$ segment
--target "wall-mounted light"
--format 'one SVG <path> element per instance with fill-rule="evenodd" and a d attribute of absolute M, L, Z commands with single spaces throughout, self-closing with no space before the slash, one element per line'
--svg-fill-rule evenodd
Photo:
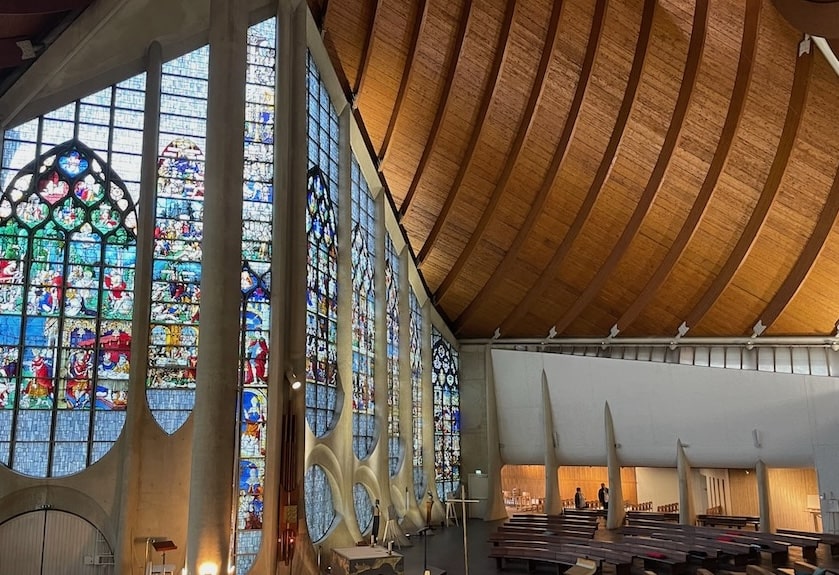
<path fill-rule="evenodd" d="M 199 565 L 198 570 L 198 575 L 218 575 L 218 565 L 210 560 Z"/>
<path fill-rule="evenodd" d="M 286 376 L 290 385 L 293 390 L 297 390 L 302 387 L 302 383 L 299 377 L 297 376 L 292 368 L 288 368 L 286 372 Z"/>

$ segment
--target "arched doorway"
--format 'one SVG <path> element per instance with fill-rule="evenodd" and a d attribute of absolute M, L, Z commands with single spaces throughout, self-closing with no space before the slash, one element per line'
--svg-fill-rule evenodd
<path fill-rule="evenodd" d="M 13 573 L 17 575 L 112 575 L 114 571 L 112 549 L 102 534 L 95 526 L 78 516 L 62 511 L 47 509 L 25 513 L 0 524 L 0 573 Z"/>

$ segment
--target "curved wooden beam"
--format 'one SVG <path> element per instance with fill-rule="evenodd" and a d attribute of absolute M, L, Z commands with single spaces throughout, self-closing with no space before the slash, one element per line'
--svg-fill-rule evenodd
<path fill-rule="evenodd" d="M 329 0 L 322 0 L 319 13 L 317 17 L 318 19 L 318 29 L 322 31 L 326 24 L 326 19 L 328 12 Z"/>
<path fill-rule="evenodd" d="M 835 176 L 829 195 L 816 224 L 805 246 L 790 272 L 779 289 L 760 316 L 760 322 L 765 328 L 769 328 L 777 319 L 797 293 L 823 248 L 826 240 L 836 222 L 839 211 L 839 169 Z"/>
<path fill-rule="evenodd" d="M 454 321 L 454 330 L 456 335 L 475 313 L 484 302 L 488 301 L 487 295 L 499 285 L 517 259 L 524 241 L 529 235 L 537 216 L 541 214 L 550 192 L 553 188 L 558 173 L 565 160 L 568 148 L 576 128 L 580 110 L 584 101 L 590 81 L 594 62 L 597 56 L 605 20 L 607 0 L 598 0 L 593 18 L 586 51 L 580 71 L 580 75 L 564 126 L 542 185 L 529 210 L 524 222 L 519 228 L 515 238 L 500 264 L 493 272 L 480 292 L 481 297 L 475 297 Z"/>
<path fill-rule="evenodd" d="M 720 175 L 725 167 L 743 114 L 752 76 L 753 66 L 757 50 L 757 42 L 761 4 L 761 0 L 748 0 L 746 4 L 744 25 L 741 40 L 741 50 L 732 94 L 719 141 L 703 184 L 683 225 L 666 255 L 639 295 L 619 319 L 612 331 L 613 336 L 629 327 L 651 300 L 659 288 L 669 276 L 676 264 L 683 254 L 686 246 L 695 233 L 718 183 Z"/>
<path fill-rule="evenodd" d="M 629 116 L 637 97 L 637 92 L 647 53 L 655 11 L 656 0 L 645 0 L 633 61 L 623 98 L 611 135 L 600 164 L 593 180 L 571 226 L 542 274 L 515 308 L 509 313 L 500 326 L 501 334 L 505 333 L 526 314 L 535 301 L 554 280 L 560 265 L 580 231 L 586 223 L 604 182 L 610 172 L 618 149 L 623 139 Z"/>
<path fill-rule="evenodd" d="M 495 54 L 488 80 L 488 85 L 485 90 L 476 121 L 465 155 L 461 160 L 459 170 L 447 194 L 443 207 L 438 215 L 432 228 L 417 256 L 417 265 L 421 267 L 435 243 L 457 196 L 463 180 L 471 164 L 474 152 L 484 128 L 489 107 L 493 100 L 498 86 L 502 68 L 506 58 L 510 32 L 516 5 L 516 0 L 508 0 L 505 14 L 498 40 Z"/>
<path fill-rule="evenodd" d="M 660 154 L 646 186 L 632 214 L 617 243 L 588 286 L 555 325 L 556 333 L 561 334 L 579 315 L 599 292 L 603 285 L 616 268 L 638 231 L 660 189 L 664 177 L 668 169 L 674 152 L 680 140 L 685 119 L 691 102 L 705 43 L 708 17 L 708 0 L 697 0 L 695 10 L 686 64 L 680 89 L 676 103 Z"/>
<path fill-rule="evenodd" d="M 794 27 L 802 32 L 817 36 L 829 38 L 839 38 L 839 0 L 773 0 L 774 5 L 784 18 Z"/>
<path fill-rule="evenodd" d="M 412 34 L 409 50 L 409 55 L 406 61 L 394 106 L 388 125 L 378 156 L 378 170 L 382 172 L 384 163 L 386 161 L 388 149 L 405 95 L 407 87 L 410 83 L 414 70 L 414 65 L 417 55 L 418 41 L 426 22 L 428 9 L 428 4 L 427 0 L 420 0 L 420 5 L 418 9 L 417 16 Z"/>
<path fill-rule="evenodd" d="M 401 221 L 407 214 L 426 165 L 435 146 L 442 120 L 445 116 L 450 102 L 450 96 L 455 74 L 459 63 L 463 44 L 470 19 L 472 15 L 472 0 L 465 0 L 460 16 L 456 42 L 452 54 L 452 60 L 449 66 L 447 76 L 444 81 L 444 91 L 434 119 L 432 125 L 427 142 L 405 197 L 400 207 L 398 216 Z"/>
<path fill-rule="evenodd" d="M 364 47 L 361 54 L 361 60 L 353 90 L 352 107 L 357 108 L 372 53 L 372 46 L 374 42 L 378 20 L 377 17 L 383 0 L 375 0 L 375 7 L 371 15 Z"/>
<path fill-rule="evenodd" d="M 525 141 L 534 123 L 534 113 L 543 96 L 548 68 L 558 41 L 558 30 L 563 4 L 563 0 L 556 0 L 553 4 L 546 39 L 529 98 L 513 144 L 502 173 L 476 227 L 473 231 L 466 245 L 434 295 L 435 301 L 439 303 L 454 282 L 480 240 L 503 194 L 506 190 L 513 170 L 517 163 Z M 602 20 L 603 2 L 598 1 Z"/>
<path fill-rule="evenodd" d="M 757 236 L 763 227 L 768 213 L 775 200 L 780 184 L 790 157 L 803 114 L 809 88 L 814 49 L 797 59 L 794 75 L 794 79 L 783 128 L 775 155 L 762 191 L 757 203 L 733 250 L 708 289 L 687 316 L 685 323 L 689 329 L 698 325 L 722 293 L 729 285 L 750 251 Z"/>
<path fill-rule="evenodd" d="M 93 0 L 4 0 L 0 5 L 0 15 L 31 15 L 55 13 L 69 11 L 84 8 L 91 4 Z"/>

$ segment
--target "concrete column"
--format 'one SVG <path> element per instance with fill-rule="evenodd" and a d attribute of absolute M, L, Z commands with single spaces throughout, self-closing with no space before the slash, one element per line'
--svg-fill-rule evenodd
<path fill-rule="evenodd" d="M 411 373 L 410 342 L 410 300 L 409 263 L 409 250 L 404 246 L 398 252 L 401 272 L 398 285 L 399 295 L 399 352 L 400 394 L 400 434 L 404 448 L 403 463 L 397 479 L 404 506 L 404 530 L 409 531 L 423 525 L 421 520 L 413 486 L 413 395 Z"/>
<path fill-rule="evenodd" d="M 149 339 L 151 268 L 153 249 L 153 232 L 155 219 L 154 206 L 156 189 L 161 77 L 162 73 L 161 45 L 154 41 L 147 51 L 145 106 L 141 174 L 141 191 L 138 203 L 138 230 L 132 327 L 131 364 L 128 391 L 128 406 L 123 443 L 123 464 L 120 477 L 121 491 L 117 539 L 115 547 L 115 562 L 120 573 L 131 573 L 135 566 L 131 564 L 135 548 L 133 539 L 138 506 L 141 480 L 142 440 L 142 425 L 148 409 L 145 395 Z"/>
<path fill-rule="evenodd" d="M 500 452 L 500 440 L 498 428 L 498 417 L 491 344 L 485 347 L 485 357 L 487 426 L 488 498 L 486 505 L 484 520 L 489 521 L 507 518 L 502 492 L 501 469 L 503 464 Z"/>
<path fill-rule="evenodd" d="M 227 572 L 229 560 L 236 434 L 236 415 L 240 328 L 242 199 L 247 13 L 233 0 L 210 0 L 208 111 L 205 182 L 201 317 L 194 426 L 187 537 L 187 568 L 190 575 Z"/>
<path fill-rule="evenodd" d="M 559 514 L 562 509 L 558 475 L 558 464 L 556 452 L 556 444 L 554 435 L 553 414 L 549 388 L 546 373 L 543 368 L 541 376 L 543 413 L 545 463 L 545 495 L 544 512 L 548 514 Z"/>
<path fill-rule="evenodd" d="M 608 402 L 606 402 L 604 412 L 607 461 L 607 472 L 609 491 L 609 502 L 606 525 L 606 529 L 615 529 L 621 527 L 624 521 L 625 513 L 624 503 L 622 494 L 621 473 L 620 463 L 618 457 L 613 420 Z"/>
<path fill-rule="evenodd" d="M 370 463 L 379 480 L 379 494 L 381 516 L 378 537 L 380 541 L 384 534 L 385 524 L 387 520 L 387 510 L 391 503 L 390 485 L 391 481 L 389 464 L 390 450 L 390 438 L 389 427 L 390 407 L 388 383 L 389 377 L 387 351 L 387 291 L 385 277 L 385 258 L 384 191 L 380 186 L 376 191 L 370 184 L 370 192 L 375 195 L 376 223 L 375 237 L 374 288 L 376 297 L 375 340 L 374 347 L 375 353 L 374 372 L 376 408 L 375 415 L 378 438 Z"/>
<path fill-rule="evenodd" d="M 424 367 L 422 376 L 423 396 L 423 459 L 426 477 L 426 493 L 431 492 L 433 497 L 433 512 L 432 521 L 440 521 L 444 516 L 445 511 L 441 501 L 439 500 L 436 487 L 434 436 L 435 428 L 434 417 L 432 373 L 433 366 L 432 359 L 432 323 L 431 319 L 432 305 L 430 300 L 426 300 L 423 306 L 423 336 L 422 363 Z M 420 506 L 423 518 L 425 519 L 427 495 Z"/>
<path fill-rule="evenodd" d="M 759 530 L 767 533 L 771 532 L 770 498 L 768 471 L 766 464 L 759 458 L 756 465 L 756 477 L 758 493 L 759 521 Z"/>
<path fill-rule="evenodd" d="M 693 525 L 695 522 L 695 516 L 693 503 L 692 488 L 691 468 L 685 453 L 683 446 L 679 438 L 677 441 L 677 473 L 679 489 L 679 522 L 684 525 Z"/>

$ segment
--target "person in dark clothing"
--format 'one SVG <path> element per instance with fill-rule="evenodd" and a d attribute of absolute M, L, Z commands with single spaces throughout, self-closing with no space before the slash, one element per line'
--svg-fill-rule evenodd
<path fill-rule="evenodd" d="M 609 495 L 609 491 L 608 487 L 606 487 L 604 483 L 602 483 L 598 492 L 598 498 L 602 508 L 608 509 Z"/>
<path fill-rule="evenodd" d="M 575 507 L 578 509 L 584 509 L 588 507 L 584 496 L 582 492 L 580 487 L 577 486 L 575 496 Z"/>

